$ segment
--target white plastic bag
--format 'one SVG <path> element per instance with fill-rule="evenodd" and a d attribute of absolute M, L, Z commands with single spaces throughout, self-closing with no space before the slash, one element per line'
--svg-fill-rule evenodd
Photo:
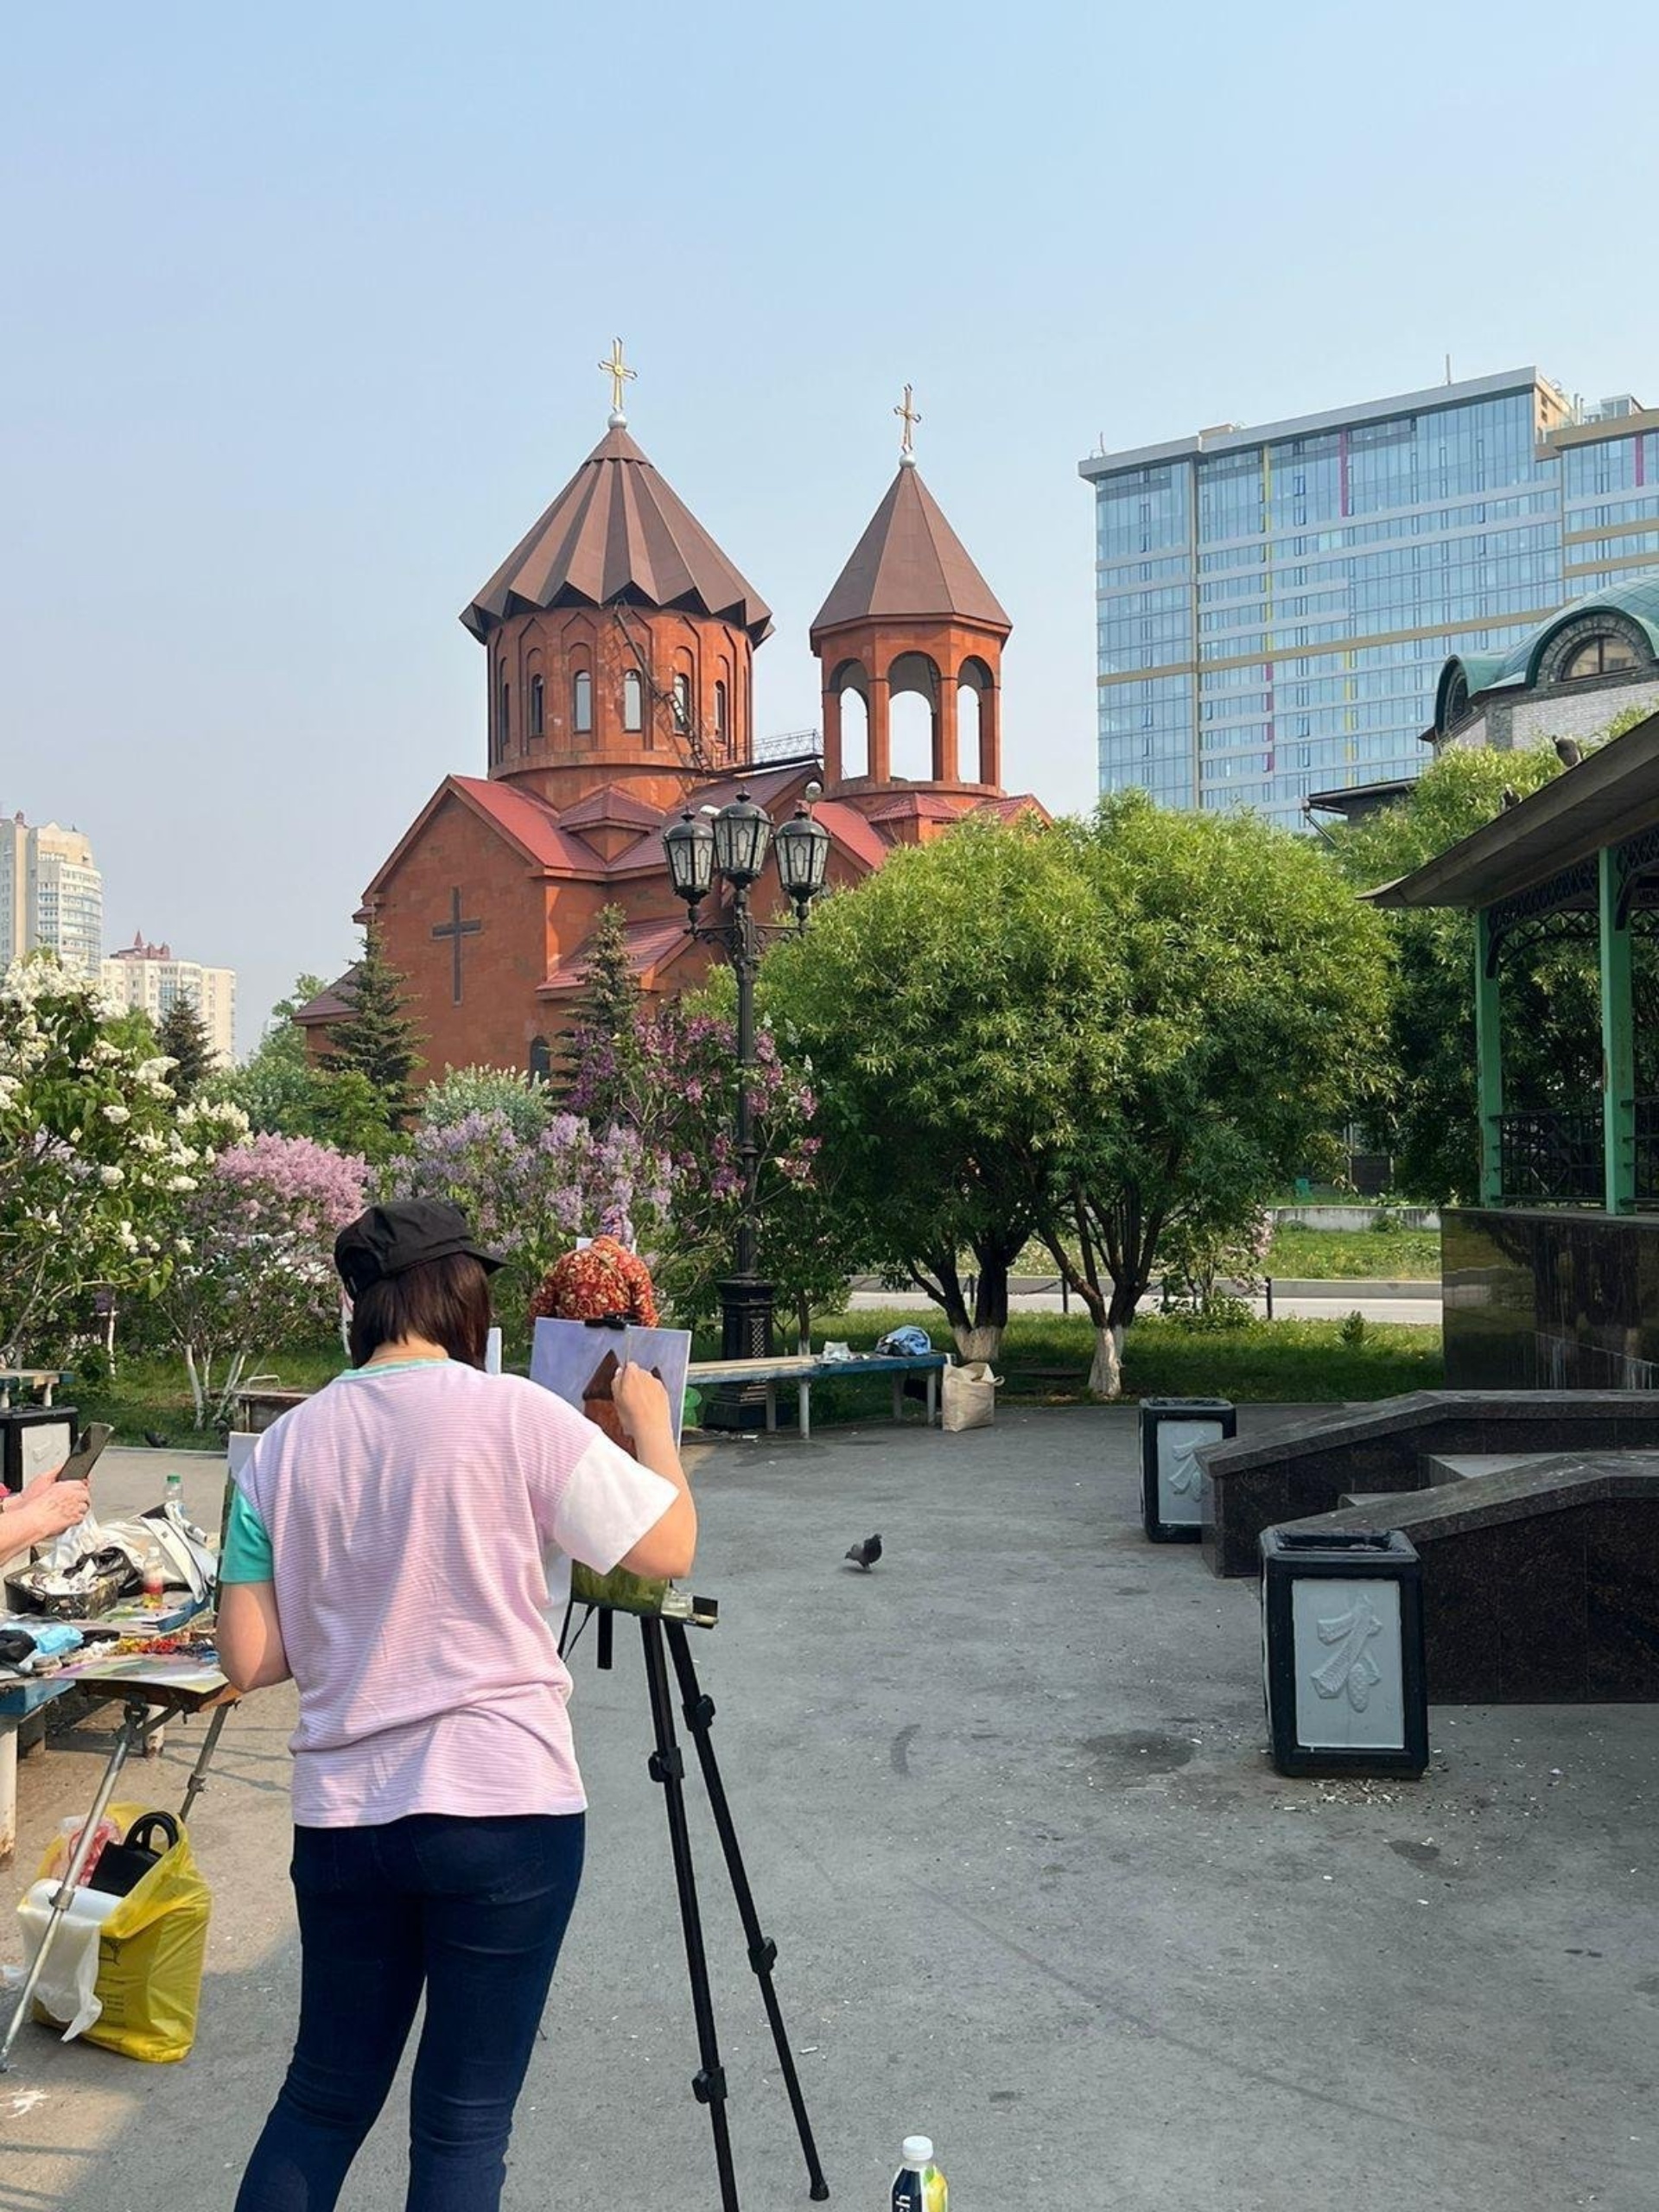
<path fill-rule="evenodd" d="M 123 1901 L 118 1896 L 79 1887 L 54 1937 L 34 1998 L 40 2012 L 62 2028 L 65 2043 L 82 2034 L 98 2020 L 103 2007 L 96 1991 L 99 1964 L 99 1939 L 102 1924 Z M 60 1885 L 55 1879 L 40 1879 L 29 1887 L 17 1908 L 25 1938 L 26 1963 L 32 1961 L 50 1920 L 51 1901 Z"/>
<path fill-rule="evenodd" d="M 957 1433 L 993 1425 L 995 1418 L 995 1391 L 1002 1378 L 995 1377 L 988 1362 L 976 1361 L 946 1367 L 942 1376 L 942 1427 L 947 1432 Z"/>

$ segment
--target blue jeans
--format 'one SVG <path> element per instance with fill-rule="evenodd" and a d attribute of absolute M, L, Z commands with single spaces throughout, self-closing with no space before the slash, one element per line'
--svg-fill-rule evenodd
<path fill-rule="evenodd" d="M 302 1999 L 297 2042 L 288 2075 L 242 2182 L 235 2212 L 332 2212 L 353 2158 L 378 2114 L 394 2077 L 424 1987 L 427 2005 L 411 2084 L 410 2178 L 405 2212 L 489 2212 L 499 2203 L 512 2120 L 582 1874 L 585 1817 L 580 1815 L 470 1818 L 418 1814 L 381 1827 L 296 1829 L 292 1872 L 302 1939 Z"/>

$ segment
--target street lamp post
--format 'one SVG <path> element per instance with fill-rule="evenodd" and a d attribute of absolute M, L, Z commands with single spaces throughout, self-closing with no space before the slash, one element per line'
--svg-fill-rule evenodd
<path fill-rule="evenodd" d="M 664 847 L 673 891 L 687 906 L 689 934 L 695 939 L 720 945 L 726 950 L 736 981 L 738 1078 L 734 1130 L 741 1187 L 732 1275 L 719 1284 L 722 1318 L 722 1357 L 732 1359 L 769 1357 L 772 1348 L 772 1287 L 757 1272 L 757 1164 L 752 1085 L 754 1051 L 753 986 L 766 938 L 805 927 L 812 902 L 824 887 L 830 837 L 804 802 L 775 835 L 766 810 L 741 791 L 719 810 L 687 811 L 664 832 Z M 774 848 L 779 881 L 794 910 L 793 924 L 768 924 L 755 919 L 751 895 Z M 707 924 L 698 918 L 718 879 L 730 892 L 730 918 Z M 819 786 L 810 785 L 807 800 L 817 798 Z"/>

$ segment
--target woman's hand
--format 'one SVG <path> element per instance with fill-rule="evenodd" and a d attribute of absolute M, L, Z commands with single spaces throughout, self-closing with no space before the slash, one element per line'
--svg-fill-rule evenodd
<path fill-rule="evenodd" d="M 669 1397 L 660 1377 L 633 1362 L 620 1366 L 612 1381 L 612 1397 L 623 1429 L 636 1444 L 660 1434 L 672 1436 Z"/>
<path fill-rule="evenodd" d="M 22 1510 L 29 1515 L 37 1532 L 35 1541 L 48 1541 L 85 1519 L 90 1510 L 90 1485 L 85 1481 L 53 1482 L 30 1485 Z"/>
<path fill-rule="evenodd" d="M 48 1541 L 85 1519 L 90 1509 L 90 1488 L 85 1481 L 59 1482 L 48 1478 L 30 1484 L 27 1492 L 16 1497 L 0 1523 L 0 1563 Z"/>

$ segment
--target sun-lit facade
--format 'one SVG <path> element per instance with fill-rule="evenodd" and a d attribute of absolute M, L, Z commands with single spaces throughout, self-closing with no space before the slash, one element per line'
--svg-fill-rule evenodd
<path fill-rule="evenodd" d="M 1659 559 L 1659 416 L 1624 397 L 1585 410 L 1531 368 L 1252 429 L 1227 425 L 1174 443 L 1086 459 L 1079 472 L 1095 486 L 1100 788 L 1144 787 L 1164 804 L 1211 809 L 1250 804 L 1284 822 L 1300 822 L 1308 793 L 1414 776 L 1426 760 L 1418 735 L 1433 718 L 1436 681 L 1450 654 L 1503 651 L 1565 602 Z"/>

